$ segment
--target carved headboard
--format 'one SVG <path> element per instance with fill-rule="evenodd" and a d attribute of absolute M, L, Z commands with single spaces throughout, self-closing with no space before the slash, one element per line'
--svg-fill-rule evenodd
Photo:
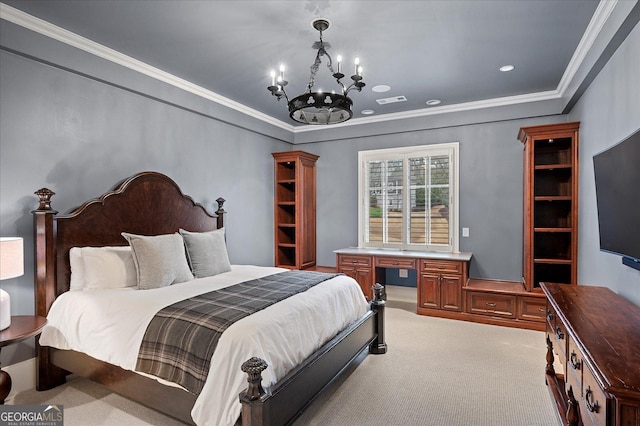
<path fill-rule="evenodd" d="M 208 213 L 205 208 L 183 193 L 178 185 L 171 178 L 156 172 L 141 172 L 123 181 L 114 189 L 97 198 L 87 201 L 69 214 L 61 215 L 51 207 L 51 197 L 55 194 L 45 187 L 35 192 L 40 200 L 39 208 L 32 212 L 34 216 L 36 307 L 37 314 L 45 316 L 56 297 L 69 289 L 70 275 L 69 251 L 72 247 L 128 245 L 122 236 L 121 232 L 145 235 L 157 235 L 177 232 L 180 228 L 195 232 L 205 232 L 223 227 L 224 199 L 217 198 L 218 208 L 214 215 Z"/>

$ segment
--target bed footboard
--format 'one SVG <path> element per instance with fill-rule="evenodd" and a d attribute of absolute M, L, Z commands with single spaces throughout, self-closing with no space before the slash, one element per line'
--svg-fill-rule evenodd
<path fill-rule="evenodd" d="M 371 303 L 371 311 L 366 315 L 339 334 L 316 352 L 302 364 L 292 371 L 267 391 L 261 385 L 262 378 L 261 374 L 268 366 L 264 360 L 254 357 L 244 363 L 241 370 L 248 375 L 248 388 L 239 395 L 242 406 L 242 426 L 284 425 L 293 422 L 312 401 L 344 371 L 358 360 L 363 353 L 386 354 L 387 347 L 384 337 L 384 313 L 383 286 L 377 283 L 374 287 L 374 299 Z"/>

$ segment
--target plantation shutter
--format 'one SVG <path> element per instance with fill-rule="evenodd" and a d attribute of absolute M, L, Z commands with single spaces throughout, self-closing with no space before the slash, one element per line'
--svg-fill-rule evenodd
<path fill-rule="evenodd" d="M 363 198 L 361 206 L 361 245 L 372 247 L 425 250 L 451 251 L 453 246 L 452 209 L 452 189 L 453 149 L 424 149 L 401 152 L 383 152 L 392 150 L 379 150 L 361 159 L 361 164 L 363 168 L 364 184 L 360 189 Z"/>

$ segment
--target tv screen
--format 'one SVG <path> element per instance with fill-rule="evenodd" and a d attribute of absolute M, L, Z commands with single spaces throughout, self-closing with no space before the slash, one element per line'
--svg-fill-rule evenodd
<path fill-rule="evenodd" d="M 609 252 L 632 258 L 622 261 L 627 265 L 640 268 L 640 128 L 631 135 L 618 144 L 593 157 L 596 188 L 600 244 L 600 249 Z"/>

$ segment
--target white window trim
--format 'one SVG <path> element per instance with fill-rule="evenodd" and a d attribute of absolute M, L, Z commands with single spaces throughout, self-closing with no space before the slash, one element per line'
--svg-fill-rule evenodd
<path fill-rule="evenodd" d="M 364 241 L 365 231 L 365 215 L 366 195 L 364 190 L 365 180 L 365 162 L 373 160 L 386 159 L 393 155 L 401 156 L 418 151 L 446 151 L 451 153 L 450 174 L 452 180 L 451 191 L 450 225 L 452 242 L 450 251 L 454 253 L 459 253 L 459 194 L 460 190 L 459 183 L 459 142 L 446 143 L 394 148 L 360 151 L 358 153 L 358 247 L 368 247 Z M 405 194 L 409 195 L 410 191 L 405 191 Z"/>

